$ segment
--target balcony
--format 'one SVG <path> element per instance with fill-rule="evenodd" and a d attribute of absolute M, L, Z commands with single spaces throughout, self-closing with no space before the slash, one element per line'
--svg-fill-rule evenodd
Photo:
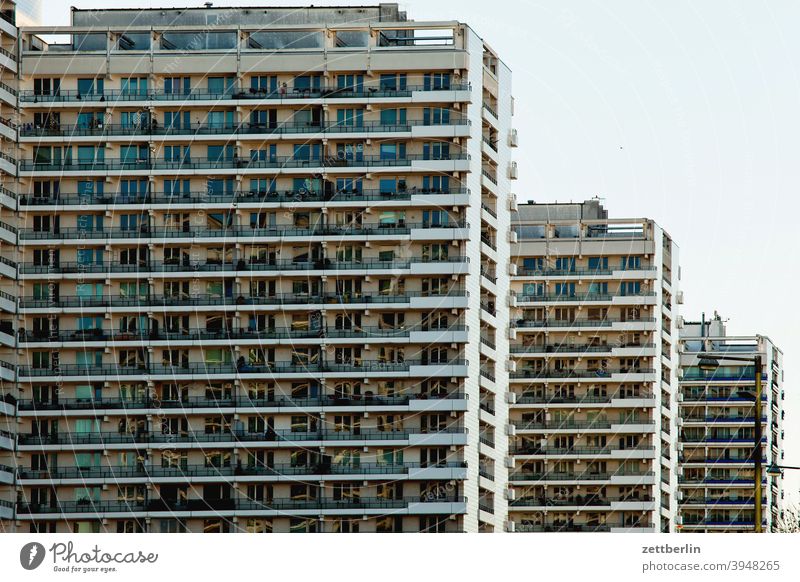
<path fill-rule="evenodd" d="M 656 371 L 652 368 L 640 367 L 623 367 L 621 368 L 606 368 L 590 370 L 556 369 L 537 370 L 533 369 L 525 369 L 518 371 L 509 373 L 509 379 L 534 379 L 538 380 L 555 379 L 587 379 L 603 378 L 612 379 L 618 375 L 626 376 L 636 374 L 652 374 Z"/>
<path fill-rule="evenodd" d="M 755 499 L 753 496 L 747 497 L 736 497 L 732 496 L 722 497 L 698 497 L 692 496 L 679 500 L 679 505 L 684 506 L 692 505 L 705 506 L 717 506 L 736 505 L 755 506 Z M 762 502 L 765 507 L 768 502 L 765 497 Z"/>
<path fill-rule="evenodd" d="M 416 474 L 424 475 L 426 471 L 446 470 L 462 476 L 465 464 L 457 462 L 424 464 L 416 463 L 385 464 L 381 463 L 314 464 L 302 465 L 278 464 L 270 466 L 262 465 L 213 466 L 199 465 L 187 465 L 175 467 L 146 466 L 130 467 L 61 467 L 42 470 L 20 469 L 18 473 L 20 481 L 35 480 L 41 481 L 66 480 L 103 480 L 132 479 L 148 481 L 152 479 L 182 481 L 205 477 L 218 477 L 225 482 L 243 480 L 252 477 L 280 480 L 293 476 L 311 477 L 364 476 L 374 479 L 383 479 L 387 475 L 407 477 Z"/>
<path fill-rule="evenodd" d="M 407 292 L 399 295 L 354 293 L 350 294 L 326 293 L 317 295 L 305 294 L 243 295 L 222 296 L 205 294 L 165 296 L 161 295 L 145 296 L 63 296 L 48 298 L 29 297 L 20 299 L 19 304 L 20 309 L 79 308 L 140 307 L 201 306 L 215 307 L 224 306 L 271 306 L 309 308 L 315 305 L 326 306 L 345 305 L 351 308 L 357 305 L 377 305 L 407 303 L 412 303 L 416 300 L 422 300 L 442 298 L 464 298 L 468 296 L 466 290 L 455 288 L 439 292 Z"/>
<path fill-rule="evenodd" d="M 654 500 L 648 495 L 632 495 L 621 497 L 609 497 L 593 494 L 589 494 L 563 498 L 547 497 L 523 497 L 515 499 L 509 502 L 510 508 L 518 509 L 522 507 L 526 508 L 537 507 L 569 507 L 588 508 L 592 509 L 599 508 L 609 508 L 613 505 L 624 503 L 628 503 L 646 505 L 650 505 Z"/>
<path fill-rule="evenodd" d="M 156 433 L 146 432 L 130 433 L 108 432 L 81 433 L 65 432 L 46 435 L 18 434 L 18 446 L 40 447 L 50 445 L 56 445 L 68 448 L 79 445 L 103 445 L 111 448 L 116 445 L 169 444 L 184 444 L 192 447 L 198 444 L 215 443 L 228 448 L 241 446 L 245 443 L 258 444 L 270 444 L 277 447 L 294 446 L 325 446 L 323 445 L 308 445 L 308 443 L 377 442 L 407 442 L 414 437 L 422 437 L 422 441 L 436 435 L 462 436 L 466 434 L 465 428 L 458 426 L 450 426 L 437 430 L 409 429 L 384 431 L 371 429 L 340 431 L 329 429 L 310 431 L 276 430 L 268 430 L 264 432 L 241 432 L 237 431 L 213 433 L 186 431 L 175 433 Z"/>
<path fill-rule="evenodd" d="M 277 327 L 261 329 L 237 328 L 214 330 L 200 328 L 171 332 L 160 329 L 154 330 L 119 330 L 109 329 L 62 330 L 51 332 L 34 332 L 22 330 L 18 334 L 20 343 L 32 343 L 75 342 L 82 345 L 93 342 L 133 342 L 139 344 L 143 342 L 176 342 L 220 341 L 228 343 L 239 340 L 262 342 L 266 340 L 312 340 L 335 339 L 380 339 L 384 341 L 391 339 L 409 339 L 415 332 L 441 334 L 443 341 L 451 342 L 455 339 L 449 332 L 465 332 L 467 328 L 462 325 L 455 325 L 444 329 L 434 329 L 412 326 L 396 329 L 373 326 L 360 326 L 348 329 L 325 328 L 313 329 L 294 329 L 290 327 Z"/>
<path fill-rule="evenodd" d="M 349 202 L 360 203 L 378 201 L 390 202 L 397 201 L 408 201 L 417 196 L 469 195 L 469 190 L 465 188 L 437 189 L 412 186 L 403 190 L 359 189 L 335 190 L 327 191 L 297 190 L 241 191 L 226 193 L 218 193 L 203 191 L 172 194 L 161 192 L 151 192 L 140 194 L 88 194 L 64 193 L 45 195 L 28 194 L 19 196 L 19 203 L 22 211 L 29 206 L 96 206 L 113 207 L 130 205 L 163 206 L 169 208 L 190 204 L 212 205 L 249 204 L 257 205 L 270 204 L 321 202 Z"/>
<path fill-rule="evenodd" d="M 367 392 L 362 396 L 326 395 L 305 398 L 284 396 L 264 397 L 235 396 L 214 398 L 210 397 L 189 397 L 174 399 L 154 397 L 133 399 L 113 398 L 91 399 L 77 399 L 59 398 L 55 401 L 43 402 L 26 399 L 17 400 L 17 409 L 21 412 L 31 411 L 42 412 L 49 411 L 98 410 L 111 411 L 176 410 L 241 408 L 246 409 L 264 408 L 280 410 L 287 409 L 338 407 L 376 408 L 389 407 L 407 407 L 414 401 L 434 407 L 432 402 L 466 400 L 465 393 L 455 392 L 441 395 L 409 394 L 394 396 L 384 396 Z"/>
<path fill-rule="evenodd" d="M 141 102 L 145 101 L 164 102 L 165 106 L 174 102 L 209 101 L 244 101 L 240 105 L 247 106 L 248 102 L 265 100 L 278 101 L 295 101 L 299 99 L 339 99 L 388 98 L 411 97 L 417 92 L 470 91 L 469 83 L 451 83 L 442 87 L 419 85 L 409 85 L 401 89 L 397 88 L 367 86 L 346 88 L 330 87 L 322 87 L 314 89 L 290 89 L 286 91 L 259 89 L 247 89 L 212 92 L 197 90 L 186 92 L 171 93 L 152 91 L 144 93 L 114 90 L 109 90 L 101 92 L 83 93 L 77 91 L 63 90 L 50 94 L 41 94 L 30 90 L 20 91 L 19 97 L 20 103 L 77 103 L 81 104 L 94 103 L 104 107 L 112 106 L 118 103 L 126 107 L 132 102 Z"/>
<path fill-rule="evenodd" d="M 654 422 L 648 417 L 644 416 L 640 417 L 636 416 L 623 416 L 617 419 L 609 420 L 605 418 L 601 418 L 590 420 L 553 420 L 541 422 L 527 421 L 512 421 L 511 424 L 519 431 L 573 430 L 582 430 L 587 429 L 592 430 L 609 429 L 613 426 L 646 426 L 650 427 L 654 426 Z"/>
<path fill-rule="evenodd" d="M 36 504 L 25 502 L 18 502 L 16 506 L 18 516 L 51 514 L 60 515 L 80 514 L 92 516 L 98 516 L 106 514 L 147 514 L 152 513 L 169 515 L 182 512 L 203 513 L 216 517 L 222 512 L 255 512 L 281 516 L 287 511 L 307 511 L 317 513 L 321 511 L 338 511 L 344 513 L 361 513 L 366 510 L 399 510 L 414 514 L 416 504 L 445 504 L 438 513 L 463 513 L 463 508 L 454 506 L 463 506 L 465 502 L 464 497 L 449 495 L 432 498 L 422 495 L 418 497 L 407 497 L 399 499 L 393 499 L 373 497 L 354 497 L 338 500 L 328 498 L 310 499 L 294 499 L 288 498 L 267 500 L 235 499 L 226 499 L 174 501 L 159 499 L 148 501 L 59 501 L 53 504 Z M 420 513 L 428 513 L 431 511 L 427 508 Z"/>
<path fill-rule="evenodd" d="M 575 532 L 589 533 L 610 532 L 610 526 L 603 524 L 592 525 L 582 524 L 570 524 L 566 523 L 560 524 L 532 524 L 522 523 L 514 525 L 514 532 L 519 533 L 545 533 L 568 532 L 577 533 Z"/>
<path fill-rule="evenodd" d="M 18 239 L 20 243 L 41 241 L 44 245 L 54 240 L 72 242 L 79 244 L 100 244 L 112 239 L 156 242 L 171 239 L 196 239 L 200 238 L 217 239 L 234 242 L 252 242 L 258 239 L 272 239 L 324 237 L 350 237 L 367 239 L 377 237 L 396 237 L 400 235 L 410 235 L 415 230 L 426 231 L 441 229 L 443 232 L 440 238 L 451 240 L 455 238 L 466 238 L 466 233 L 454 233 L 454 229 L 468 229 L 469 225 L 462 221 L 453 221 L 440 224 L 422 223 L 407 223 L 402 221 L 395 223 L 371 223 L 338 225 L 334 224 L 320 224 L 305 228 L 286 226 L 265 227 L 241 226 L 234 226 L 224 229 L 211 229 L 190 224 L 185 228 L 143 225 L 135 229 L 120 229 L 89 230 L 78 228 L 61 228 L 54 231 L 44 231 L 27 228 L 18 230 Z M 423 238 L 430 238 L 423 233 Z"/>
<path fill-rule="evenodd" d="M 525 278 L 551 277 L 558 278 L 564 278 L 573 277 L 588 278 L 611 277 L 616 274 L 624 272 L 635 271 L 657 271 L 657 266 L 646 264 L 621 265 L 610 268 L 590 268 L 558 269 L 552 268 L 532 269 L 518 266 L 516 279 Z"/>
<path fill-rule="evenodd" d="M 725 416 L 727 415 L 706 415 L 702 416 L 681 416 L 685 424 L 729 423 L 738 424 L 744 424 L 753 425 L 755 422 L 755 417 L 735 415 Z M 766 415 L 761 418 L 762 423 L 766 423 L 768 419 Z"/>
<path fill-rule="evenodd" d="M 651 471 L 636 471 L 620 469 L 612 472 L 592 472 L 588 471 L 572 472 L 523 472 L 519 471 L 509 473 L 509 481 L 513 483 L 526 482 L 553 481 L 608 481 L 616 477 L 653 477 L 655 474 Z"/>
<path fill-rule="evenodd" d="M 94 274 L 121 273 L 137 275 L 176 273 L 190 273 L 207 272 L 216 276 L 235 275 L 241 272 L 262 272 L 335 271 L 389 270 L 410 269 L 415 265 L 428 264 L 466 264 L 469 258 L 460 256 L 438 258 L 414 257 L 409 259 L 384 261 L 369 259 L 358 261 L 337 261 L 333 259 L 322 259 L 311 261 L 280 260 L 264 261 L 248 261 L 242 260 L 228 263 L 214 262 L 189 262 L 189 263 L 153 261 L 130 264 L 111 263 L 107 264 L 64 262 L 53 264 L 19 263 L 19 273 L 23 275 L 40 275 L 51 276 L 57 274 Z"/>
<path fill-rule="evenodd" d="M 534 329 L 547 328 L 579 328 L 606 327 L 611 328 L 618 324 L 622 326 L 629 324 L 633 325 L 647 323 L 651 324 L 655 322 L 655 318 L 636 318 L 634 319 L 608 318 L 602 319 L 574 319 L 570 320 L 564 319 L 519 319 L 512 323 L 512 327 L 517 329 L 536 328 Z"/>
<path fill-rule="evenodd" d="M 516 400 L 511 406 L 514 407 L 529 405 L 549 405 L 570 404 L 581 405 L 585 404 L 589 405 L 596 404 L 610 404 L 616 400 L 621 401 L 620 404 L 625 405 L 625 400 L 632 401 L 629 406 L 634 407 L 638 407 L 642 405 L 642 401 L 646 401 L 651 406 L 655 404 L 655 399 L 653 395 L 648 393 L 636 395 L 637 394 L 613 393 L 603 396 L 596 396 L 591 394 L 579 395 L 558 395 L 554 394 L 542 395 L 526 395 L 518 396 Z"/>
<path fill-rule="evenodd" d="M 466 117 L 451 115 L 448 123 L 434 123 L 421 120 L 409 120 L 405 123 L 397 124 L 385 124 L 378 121 L 364 121 L 351 125 L 336 122 L 318 123 L 305 123 L 288 122 L 269 124 L 254 124 L 250 123 L 217 125 L 161 126 L 156 123 L 144 126 L 112 124 L 102 124 L 96 127 L 58 125 L 54 127 L 35 127 L 29 124 L 20 127 L 20 137 L 27 141 L 48 141 L 54 139 L 92 138 L 105 140 L 110 137 L 141 138 L 142 142 L 156 138 L 182 136 L 232 139 L 246 139 L 250 136 L 261 139 L 265 136 L 306 136 L 315 135 L 324 136 L 341 134 L 410 133 L 415 127 L 437 128 L 451 128 L 457 126 L 468 126 L 470 122 Z"/>
<path fill-rule="evenodd" d="M 138 172 L 142 175 L 152 172 L 171 174 L 194 170 L 259 170 L 270 169 L 282 174 L 286 170 L 300 169 L 304 173 L 317 168 L 343 169 L 377 167 L 411 167 L 417 162 L 466 161 L 470 157 L 463 153 L 451 153 L 438 156 L 426 156 L 422 154 L 409 154 L 404 158 L 389 159 L 378 155 L 368 155 L 348 157 L 341 157 L 337 155 L 316 159 L 304 159 L 291 156 L 277 156 L 267 160 L 252 160 L 248 158 L 215 159 L 201 158 L 188 158 L 176 161 L 153 160 L 147 159 L 135 160 L 107 158 L 103 160 L 37 162 L 31 159 L 22 160 L 19 164 L 19 171 L 34 174 L 59 174 L 72 172 L 78 175 L 87 173 L 128 172 Z M 428 164 L 424 164 L 420 167 L 429 172 Z"/>
<path fill-rule="evenodd" d="M 517 303 L 571 302 L 584 303 L 600 302 L 602 303 L 615 302 L 620 299 L 627 298 L 638 300 L 645 297 L 656 298 L 655 292 L 643 292 L 639 293 L 612 294 L 604 293 L 586 293 L 564 294 L 551 294 L 529 295 L 517 294 Z"/>
<path fill-rule="evenodd" d="M 655 343 L 615 343 L 596 345 L 598 344 L 574 344 L 563 343 L 559 344 L 533 344 L 529 345 L 517 344 L 510 345 L 510 353 L 521 355 L 530 354 L 535 355 L 553 353 L 575 353 L 579 354 L 590 353 L 611 353 L 615 350 L 629 349 L 642 351 L 648 349 L 655 349 Z"/>
<path fill-rule="evenodd" d="M 453 359 L 447 362 L 437 363 L 414 360 L 395 362 L 375 360 L 363 360 L 344 363 L 326 362 L 308 362 L 304 363 L 282 362 L 259 364 L 242 363 L 238 365 L 228 364 L 194 363 L 183 365 L 162 365 L 141 363 L 135 366 L 129 366 L 112 364 L 94 365 L 62 365 L 57 368 L 41 368 L 22 366 L 18 368 L 18 378 L 79 377 L 106 377 L 110 378 L 140 376 L 150 376 L 168 379 L 178 377 L 194 378 L 223 377 L 233 378 L 238 376 L 257 375 L 264 376 L 287 375 L 314 376 L 322 373 L 339 374 L 396 373 L 401 372 L 410 373 L 414 367 L 420 368 L 419 373 L 436 373 L 430 368 L 439 368 L 448 374 L 461 372 L 450 368 L 463 367 L 466 372 L 466 360 Z"/>
<path fill-rule="evenodd" d="M 655 447 L 650 445 L 643 445 L 636 447 L 629 447 L 625 448 L 617 447 L 598 447 L 576 446 L 567 448 L 555 447 L 544 447 L 540 445 L 532 443 L 522 443 L 510 445 L 510 453 L 517 455 L 536 456 L 553 456 L 557 457 L 566 456 L 624 456 L 631 453 L 636 453 L 640 455 L 654 452 Z"/>

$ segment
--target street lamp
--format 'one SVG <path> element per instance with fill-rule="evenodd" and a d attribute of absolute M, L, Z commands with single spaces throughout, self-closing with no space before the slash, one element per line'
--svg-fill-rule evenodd
<path fill-rule="evenodd" d="M 787 466 L 783 465 L 771 464 L 766 468 L 766 474 L 771 477 L 782 477 L 783 473 L 783 470 L 800 470 L 800 467 L 796 466 Z"/>
<path fill-rule="evenodd" d="M 752 363 L 754 367 L 754 373 L 755 387 L 753 391 L 741 392 L 754 399 L 754 445 L 750 455 L 754 463 L 755 533 L 763 533 L 762 520 L 763 505 L 762 500 L 762 455 L 761 451 L 762 429 L 762 404 L 761 400 L 762 386 L 761 374 L 762 366 L 762 358 L 760 354 L 751 358 L 747 357 L 723 355 L 721 359 Z M 700 370 L 707 372 L 714 372 L 720 366 L 718 357 L 712 354 L 698 353 L 699 360 L 697 364 Z"/>

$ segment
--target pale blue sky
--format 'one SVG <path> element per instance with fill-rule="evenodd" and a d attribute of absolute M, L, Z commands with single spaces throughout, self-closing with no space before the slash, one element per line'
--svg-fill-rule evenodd
<path fill-rule="evenodd" d="M 413 19 L 457 19 L 467 23 L 489 42 L 512 68 L 520 146 L 516 152 L 521 172 L 516 188 L 519 200 L 576 201 L 600 195 L 614 217 L 652 217 L 668 230 L 681 248 L 683 311 L 688 320 L 719 310 L 733 333 L 759 332 L 771 336 L 786 353 L 787 464 L 800 465 L 800 394 L 795 386 L 800 350 L 800 311 L 790 301 L 797 283 L 800 206 L 797 195 L 800 178 L 800 37 L 795 31 L 800 18 L 800 4 L 791 0 L 707 0 L 703 2 L 640 0 L 411 0 L 400 3 Z M 97 0 L 45 0 L 47 24 L 67 24 L 70 4 L 81 8 L 203 6 L 201 1 Z M 216 1 L 214 6 L 303 5 L 302 1 Z M 329 2 L 314 0 L 315 5 L 370 4 L 369 0 Z M 789 489 L 797 492 L 799 479 L 793 475 Z"/>

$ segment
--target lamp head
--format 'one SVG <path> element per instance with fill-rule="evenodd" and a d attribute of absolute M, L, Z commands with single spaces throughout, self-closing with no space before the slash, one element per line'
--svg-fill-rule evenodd
<path fill-rule="evenodd" d="M 717 370 L 719 366 L 719 362 L 716 358 L 710 357 L 701 357 L 698 363 L 699 369 L 706 372 L 712 372 Z"/>

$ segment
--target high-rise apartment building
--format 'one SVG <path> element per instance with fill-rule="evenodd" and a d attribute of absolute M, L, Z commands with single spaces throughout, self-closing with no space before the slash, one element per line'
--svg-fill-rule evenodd
<path fill-rule="evenodd" d="M 675 344 L 677 287 L 679 283 L 678 250 L 666 232 L 650 219 L 610 219 L 597 199 L 579 204 L 521 204 L 511 219 L 516 240 L 512 246 L 510 343 L 511 365 L 509 392 L 510 473 L 509 530 L 519 532 L 574 531 L 672 531 L 675 506 L 675 431 L 673 391 L 676 381 Z"/>
<path fill-rule="evenodd" d="M 727 334 L 725 322 L 716 314 L 710 321 L 687 322 L 681 331 L 679 344 L 681 377 L 679 395 L 680 425 L 679 526 L 683 532 L 752 532 L 755 527 L 755 412 L 755 356 L 761 356 L 762 486 L 762 531 L 776 531 L 781 527 L 783 506 L 782 478 L 766 475 L 767 466 L 782 464 L 783 420 L 783 354 L 767 336 L 735 336 Z M 719 365 L 713 370 L 705 370 L 700 367 L 701 353 Z"/>
<path fill-rule="evenodd" d="M 744 531 L 753 530 L 753 433 L 752 367 L 726 362 L 723 356 L 761 354 L 764 364 L 764 463 L 780 463 L 782 435 L 781 352 L 765 337 L 727 337 L 721 320 L 683 325 L 677 245 L 653 219 L 612 219 L 598 199 L 576 204 L 517 204 L 510 182 L 516 177 L 510 70 L 469 26 L 455 21 L 414 22 L 394 4 L 358 7 L 73 10 L 71 27 L 26 26 L 22 2 L 0 2 L 0 531 L 30 532 L 359 532 Z M 781 481 L 764 476 L 765 530 L 775 530 L 781 520 Z M 699 369 L 700 350 L 719 355 L 720 367 L 712 374 Z"/>
<path fill-rule="evenodd" d="M 72 11 L 72 27 L 3 29 L 1 111 L 15 114 L 14 124 L 2 124 L 0 240 L 0 361 L 0 528 L 6 531 L 218 531 L 501 531 L 506 517 L 506 418 L 508 278 L 511 181 L 514 177 L 511 72 L 469 26 L 458 22 L 413 22 L 392 3 L 373 7 L 194 9 Z M 68 40 L 62 45 L 45 42 L 53 32 Z"/>

